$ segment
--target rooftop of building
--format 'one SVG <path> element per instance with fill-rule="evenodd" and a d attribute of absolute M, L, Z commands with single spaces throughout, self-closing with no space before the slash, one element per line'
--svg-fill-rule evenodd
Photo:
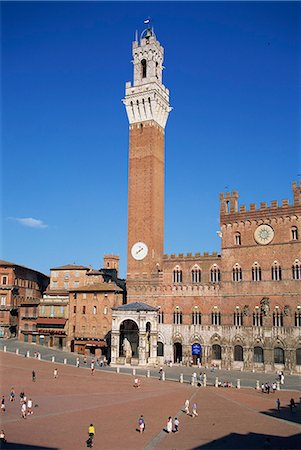
<path fill-rule="evenodd" d="M 49 269 L 52 270 L 89 270 L 92 268 L 90 267 L 80 265 L 72 264 L 68 264 L 66 265 L 60 266 Z"/>
<path fill-rule="evenodd" d="M 157 307 L 153 307 L 145 303 L 141 302 L 134 302 L 132 303 L 131 303 L 123 305 L 117 307 L 113 307 L 112 310 L 123 311 L 158 311 L 159 308 Z"/>
<path fill-rule="evenodd" d="M 0 267 L 20 267 L 18 268 L 24 269 L 29 271 L 34 272 L 43 276 L 49 278 L 49 276 L 35 269 L 30 268 L 22 265 L 7 261 L 3 260 L 0 260 Z"/>
<path fill-rule="evenodd" d="M 72 292 L 123 292 L 123 290 L 113 282 L 109 283 L 94 283 L 90 285 L 85 285 L 80 287 L 74 288 L 70 288 L 69 291 Z"/>

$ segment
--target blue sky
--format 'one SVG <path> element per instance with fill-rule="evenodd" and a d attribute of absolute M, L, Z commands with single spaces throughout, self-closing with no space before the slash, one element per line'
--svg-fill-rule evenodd
<path fill-rule="evenodd" d="M 101 267 L 104 253 L 118 254 L 121 259 L 121 276 L 126 276 L 128 122 L 122 101 L 126 81 L 132 80 L 131 45 L 136 30 L 143 31 L 143 20 L 148 16 L 152 17 L 157 37 L 165 49 L 163 82 L 170 90 L 171 111 L 166 129 L 165 249 L 165 253 L 220 251 L 220 240 L 215 232 L 219 229 L 219 193 L 228 190 L 239 190 L 239 205 L 286 198 L 292 201 L 291 182 L 300 178 L 300 3 L 293 2 L 2 2 L 2 186 L 2 241 L 1 258 L 48 273 L 51 267 L 71 263 Z"/>

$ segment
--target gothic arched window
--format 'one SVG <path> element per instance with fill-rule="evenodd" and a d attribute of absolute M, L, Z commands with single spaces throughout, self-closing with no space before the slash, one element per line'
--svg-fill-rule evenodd
<path fill-rule="evenodd" d="M 201 271 L 199 267 L 195 265 L 191 271 L 192 283 L 200 283 L 201 281 Z"/>
<path fill-rule="evenodd" d="M 297 327 L 301 327 L 301 310 L 300 305 L 295 312 L 295 326 Z"/>
<path fill-rule="evenodd" d="M 243 324 L 243 313 L 239 310 L 241 309 L 237 308 L 236 309 L 234 313 L 234 325 L 237 326 L 242 326 Z"/>
<path fill-rule="evenodd" d="M 198 307 L 195 307 L 192 312 L 192 325 L 201 325 L 201 313 L 199 311 Z"/>
<path fill-rule="evenodd" d="M 212 325 L 216 325 L 217 326 L 221 325 L 221 313 L 216 309 L 214 309 L 211 315 L 212 323 Z"/>
<path fill-rule="evenodd" d="M 298 228 L 295 226 L 294 225 L 291 229 L 291 239 L 294 240 L 298 240 Z"/>
<path fill-rule="evenodd" d="M 282 278 L 282 272 L 281 267 L 277 261 L 275 261 L 272 266 L 271 270 L 272 278 L 273 281 L 280 281 Z"/>
<path fill-rule="evenodd" d="M 262 277 L 261 276 L 261 268 L 257 262 L 255 262 L 252 267 L 252 281 L 261 281 Z"/>
<path fill-rule="evenodd" d="M 283 325 L 283 314 L 276 306 L 276 308 L 273 314 L 273 326 L 278 327 L 282 327 Z"/>
<path fill-rule="evenodd" d="M 237 264 L 236 263 L 232 270 L 232 278 L 234 282 L 238 282 L 242 281 L 242 271 L 241 267 Z"/>
<path fill-rule="evenodd" d="M 278 347 L 274 348 L 274 363 L 279 364 L 284 364 L 285 359 L 284 358 L 284 350 L 282 348 Z"/>
<path fill-rule="evenodd" d="M 241 234 L 240 232 L 236 232 L 235 235 L 235 245 L 236 245 L 240 246 L 241 244 Z"/>
<path fill-rule="evenodd" d="M 254 347 L 254 350 L 253 359 L 255 363 L 263 363 L 264 361 L 264 355 L 263 348 L 261 347 Z"/>
<path fill-rule="evenodd" d="M 256 307 L 254 312 L 253 315 L 253 326 L 262 326 L 263 324 L 263 318 L 262 313 L 259 307 Z"/>
<path fill-rule="evenodd" d="M 158 341 L 157 344 L 157 356 L 164 356 L 164 344 L 162 342 Z"/>
<path fill-rule="evenodd" d="M 183 324 L 182 323 L 182 312 L 178 309 L 180 308 L 176 308 L 176 309 L 173 314 L 173 323 L 177 325 Z"/>
<path fill-rule="evenodd" d="M 147 63 L 145 59 L 141 60 L 141 74 L 142 78 L 146 78 L 147 74 Z"/>
<path fill-rule="evenodd" d="M 243 361 L 243 347 L 239 345 L 236 345 L 234 348 L 234 361 Z"/>
<path fill-rule="evenodd" d="M 301 264 L 299 260 L 296 260 L 292 266 L 292 276 L 293 280 L 301 280 Z"/>
<path fill-rule="evenodd" d="M 212 347 L 212 359 L 219 360 L 221 360 L 221 346 L 217 344 L 214 344 Z"/>
<path fill-rule="evenodd" d="M 179 266 L 175 266 L 177 267 L 173 270 L 173 282 L 176 283 L 181 283 L 182 281 L 182 271 Z"/>
<path fill-rule="evenodd" d="M 212 283 L 216 283 L 220 282 L 220 270 L 216 264 L 215 264 L 211 267 L 210 272 L 210 280 Z"/>
<path fill-rule="evenodd" d="M 158 312 L 158 323 L 160 324 L 164 324 L 164 312 L 160 309 Z"/>

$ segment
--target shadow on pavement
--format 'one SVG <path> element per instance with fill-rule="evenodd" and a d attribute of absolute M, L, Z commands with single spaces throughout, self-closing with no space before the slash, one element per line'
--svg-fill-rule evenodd
<path fill-rule="evenodd" d="M 259 449 L 268 450 L 301 450 L 301 433 L 287 437 L 276 436 L 253 433 L 249 433 L 244 435 L 235 433 L 232 433 L 224 437 L 203 445 L 196 447 L 190 450 L 210 449 L 223 450 L 245 449 L 248 450 L 261 450 Z"/>
<path fill-rule="evenodd" d="M 59 450 L 58 448 L 50 447 L 40 446 L 25 444 L 9 442 L 4 443 L 6 444 L 1 443 L 0 445 L 0 449 L 7 450 Z"/>
<path fill-rule="evenodd" d="M 276 409 L 271 409 L 267 411 L 261 411 L 261 414 L 264 414 L 278 419 L 282 419 L 288 421 L 296 423 L 301 424 L 301 403 L 296 403 L 296 406 L 291 408 L 289 404 L 283 407 L 280 407 L 280 412 Z M 299 448 L 301 449 L 301 441 L 300 444 Z"/>

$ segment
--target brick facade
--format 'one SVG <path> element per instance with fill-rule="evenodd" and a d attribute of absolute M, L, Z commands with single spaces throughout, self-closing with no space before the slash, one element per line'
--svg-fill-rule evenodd
<path fill-rule="evenodd" d="M 36 320 L 38 316 L 38 306 L 42 295 L 49 283 L 49 277 L 37 271 L 9 262 L 0 260 L 0 297 L 1 301 L 0 310 L 0 321 L 1 337 L 8 337 L 16 336 L 21 340 L 32 342 L 36 342 Z"/>
<path fill-rule="evenodd" d="M 149 46 L 156 38 L 149 29 L 145 37 L 133 43 L 134 89 L 127 82 L 125 102 L 130 125 L 128 247 L 127 294 L 129 303 L 141 302 L 158 307 L 158 336 L 159 362 L 169 360 L 174 362 L 212 364 L 225 368 L 257 370 L 274 370 L 301 371 L 301 185 L 293 184 L 293 201 L 291 205 L 286 198 L 280 207 L 275 199 L 269 206 L 263 201 L 258 209 L 254 203 L 248 208 L 238 205 L 238 192 L 220 194 L 220 224 L 221 246 L 220 253 L 164 255 L 162 246 L 164 221 L 163 200 L 157 209 L 153 209 L 154 199 L 164 199 L 164 123 L 161 134 L 152 134 L 149 121 L 140 112 L 154 82 L 152 75 L 153 56 Z M 151 248 L 163 253 L 155 255 L 159 264 L 150 264 L 150 254 L 140 260 L 135 259 L 131 253 L 133 242 L 141 241 Z M 155 82 L 163 92 L 167 91 L 160 76 Z M 153 121 L 160 130 L 158 115 L 154 116 Z M 166 102 L 165 111 L 170 110 Z M 148 69 L 151 75 L 147 80 Z M 136 110 L 132 110 L 137 101 Z"/>

